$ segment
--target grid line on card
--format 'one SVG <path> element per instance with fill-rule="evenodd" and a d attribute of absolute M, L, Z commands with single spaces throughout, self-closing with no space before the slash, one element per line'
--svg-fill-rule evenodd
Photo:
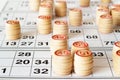
<path fill-rule="evenodd" d="M 114 32 L 113 30 L 113 34 L 116 40 L 118 40 Z"/>
<path fill-rule="evenodd" d="M 5 38 L 5 34 L 4 37 L 2 41 L 1 40 L 1 45 L 0 45 L 1 47 L 3 43 Z M 2 31 L 3 31 L 3 30 L 2 29 Z"/>
<path fill-rule="evenodd" d="M 102 47 L 104 47 L 103 44 L 101 37 L 99 32 L 97 30 L 99 38 L 99 39 L 102 45 Z"/>
<path fill-rule="evenodd" d="M 50 67 L 51 71 L 50 69 L 50 76 L 52 76 L 52 55 L 50 61 L 51 59 L 51 62 L 50 65 L 51 63 Z"/>
<path fill-rule="evenodd" d="M 31 65 L 29 76 L 31 76 L 32 72 L 33 65 L 34 63 L 33 64 L 34 60 L 35 50 L 33 53 Z"/>
<path fill-rule="evenodd" d="M 85 41 L 85 37 L 84 34 L 85 34 L 83 29 L 82 29 L 84 41 Z"/>
<path fill-rule="evenodd" d="M 111 71 L 112 77 L 114 77 L 112 69 L 109 61 L 109 57 L 107 55 L 105 50 L 105 54 L 109 65 L 109 67 Z"/>
<path fill-rule="evenodd" d="M 17 52 L 16 50 L 15 53 L 12 63 L 9 75 L 10 77 L 11 73 L 14 63 Z"/>
<path fill-rule="evenodd" d="M 115 33 L 115 31 L 114 29 L 114 33 L 113 33 L 117 41 L 118 41 L 118 39 Z"/>
<path fill-rule="evenodd" d="M 36 47 L 36 43 L 37 43 L 37 35 L 39 34 L 36 32 L 36 34 L 35 34 L 35 43 L 34 43 L 34 49 Z M 37 30 L 36 30 L 37 31 Z"/>

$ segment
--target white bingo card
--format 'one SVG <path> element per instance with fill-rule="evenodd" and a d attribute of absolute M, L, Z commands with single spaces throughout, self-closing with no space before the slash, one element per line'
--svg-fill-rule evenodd
<path fill-rule="evenodd" d="M 112 63 L 112 51 L 113 43 L 116 41 L 120 40 L 120 29 L 117 29 L 113 32 L 109 34 L 102 34 L 98 32 L 97 27 L 95 21 L 95 13 L 97 5 L 101 2 L 98 0 L 91 0 L 90 7 L 84 8 L 82 8 L 83 14 L 83 22 L 81 27 L 73 27 L 69 25 L 69 37 L 68 41 L 69 49 L 71 48 L 73 42 L 77 40 L 79 40 L 86 41 L 89 45 L 91 50 L 92 50 L 94 57 L 94 62 L 93 73 L 90 75 L 85 77 L 81 77 L 73 73 L 69 75 L 65 76 L 60 76 L 55 74 L 52 70 L 52 59 L 49 47 L 50 36 L 53 34 L 45 35 L 38 34 L 36 28 L 38 12 L 33 12 L 29 10 L 29 0 L 4 0 L 2 5 L 4 5 L 5 6 L 0 6 L 0 80 L 8 80 L 21 79 L 25 80 L 30 79 L 34 80 L 35 79 L 42 79 L 49 80 L 47 79 L 55 80 L 53 79 L 59 80 L 63 79 L 67 80 L 72 79 L 76 80 L 79 79 L 120 79 L 120 76 L 116 76 L 114 73 Z M 5 34 L 5 21 L 11 19 L 19 20 L 21 24 L 22 37 L 18 40 L 12 40 L 10 41 L 6 39 Z M 79 0 L 67 0 L 67 8 L 79 7 Z M 110 4 L 119 2 L 119 0 L 112 0 L 114 1 Z"/>

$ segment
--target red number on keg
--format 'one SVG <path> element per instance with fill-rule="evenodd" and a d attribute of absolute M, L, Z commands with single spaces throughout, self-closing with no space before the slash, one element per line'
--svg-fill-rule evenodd
<path fill-rule="evenodd" d="M 57 40 L 65 40 L 66 38 L 66 36 L 64 35 L 54 35 L 53 34 L 52 39 Z"/>
<path fill-rule="evenodd" d="M 76 47 L 83 47 L 83 48 L 88 46 L 89 45 L 85 42 L 79 41 L 78 42 L 74 42 L 73 45 Z"/>
<path fill-rule="evenodd" d="M 120 55 L 120 51 L 119 49 L 116 53 L 119 57 Z"/>
<path fill-rule="evenodd" d="M 82 57 L 87 57 L 92 55 L 92 52 L 88 50 L 80 50 L 76 51 L 76 54 Z"/>
<path fill-rule="evenodd" d="M 68 50 L 64 50 L 60 49 L 62 50 L 58 50 L 54 53 L 58 56 L 65 56 L 70 55 L 70 51 Z"/>
<path fill-rule="evenodd" d="M 7 23 L 10 24 L 19 24 L 19 21 L 15 20 L 8 20 Z"/>
<path fill-rule="evenodd" d="M 120 47 L 120 41 L 118 41 L 114 43 L 116 45 L 114 46 Z"/>
<path fill-rule="evenodd" d="M 67 25 L 67 22 L 65 21 L 55 21 L 55 24 L 60 25 Z"/>
<path fill-rule="evenodd" d="M 50 19 L 52 17 L 50 16 L 44 16 L 42 15 L 37 17 L 40 19 Z"/>

